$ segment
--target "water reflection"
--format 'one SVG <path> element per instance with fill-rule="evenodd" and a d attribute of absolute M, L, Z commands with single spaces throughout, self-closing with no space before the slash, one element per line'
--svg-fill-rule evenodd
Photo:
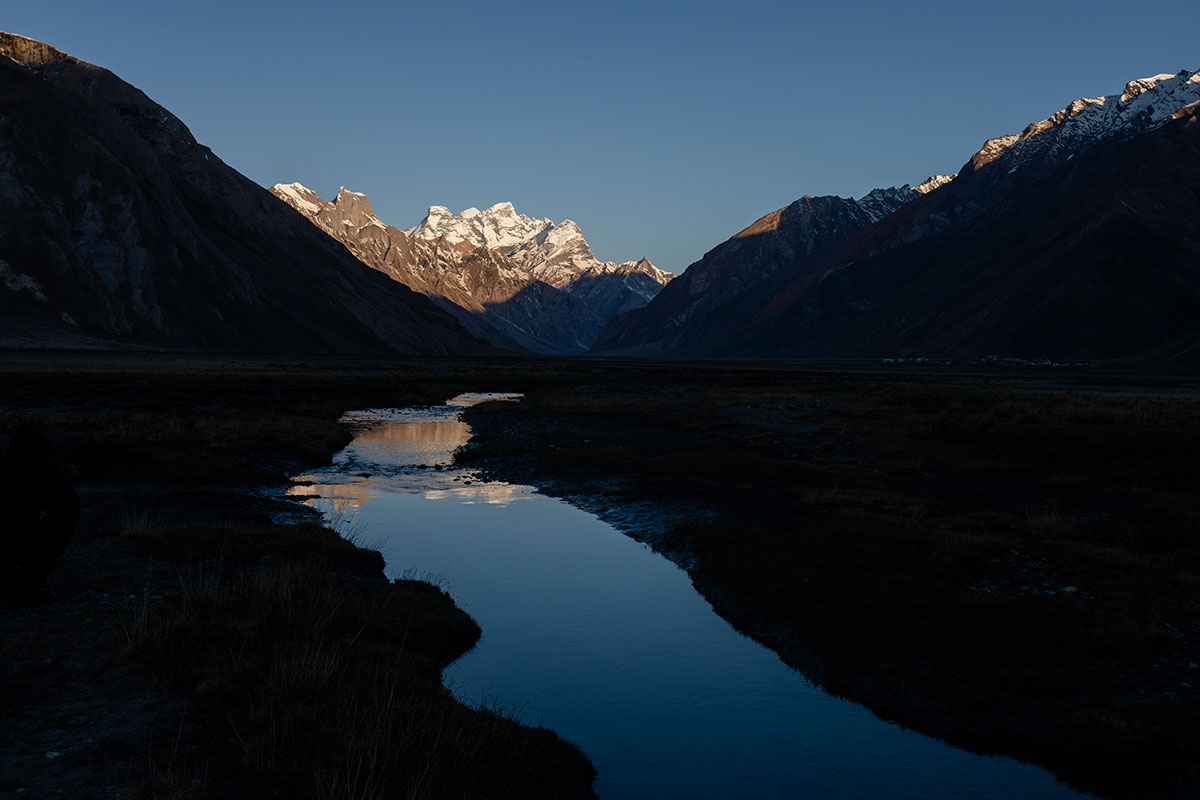
<path fill-rule="evenodd" d="M 505 505 L 522 500 L 529 500 L 532 496 L 527 487 L 495 482 L 487 482 L 470 485 L 460 485 L 454 488 L 428 490 L 422 494 L 426 500 L 443 500 L 466 504 L 482 503 L 490 505 Z"/>
<path fill-rule="evenodd" d="M 1007 759 L 975 756 L 881 721 L 861 707 L 822 694 L 768 650 L 735 632 L 696 594 L 686 573 L 593 516 L 522 486 L 479 482 L 478 474 L 449 466 L 453 449 L 467 442 L 470 430 L 457 417 L 458 409 L 487 396 L 475 395 L 429 409 L 373 410 L 347 416 L 359 435 L 331 467 L 299 476 L 290 493 L 325 512 L 345 514 L 350 525 L 383 551 L 390 575 L 434 575 L 484 630 L 478 646 L 445 670 L 445 682 L 465 701 L 494 700 L 530 724 L 543 724 L 578 743 L 600 771 L 596 789 L 603 798 L 824 798 L 1079 797 L 1044 771 Z"/>
<path fill-rule="evenodd" d="M 470 428 L 457 417 L 461 408 L 488 400 L 516 401 L 521 395 L 508 393 L 459 395 L 443 406 L 396 409 L 370 409 L 348 413 L 341 419 L 354 430 L 353 444 L 336 454 L 331 467 L 295 476 L 287 494 L 311 505 L 325 504 L 341 515 L 356 511 L 373 497 L 390 492 L 418 493 L 428 500 L 445 500 L 453 498 L 456 502 L 504 505 L 528 497 L 528 489 L 497 482 L 482 482 L 472 471 L 452 469 L 453 452 L 470 440 Z"/>

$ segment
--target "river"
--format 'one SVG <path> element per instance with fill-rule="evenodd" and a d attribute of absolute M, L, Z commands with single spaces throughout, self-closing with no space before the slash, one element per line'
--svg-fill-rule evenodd
<path fill-rule="evenodd" d="M 978 756 L 881 720 L 861 706 L 827 695 L 781 661 L 775 653 L 732 629 L 696 591 L 684 570 L 590 514 L 526 486 L 483 482 L 473 471 L 452 466 L 453 450 L 470 440 L 470 428 L 458 418 L 462 408 L 494 395 L 463 395 L 440 407 L 364 411 L 346 415 L 357 436 L 330 467 L 296 476 L 288 493 L 325 513 L 344 534 L 383 552 L 390 577 L 418 577 L 441 585 L 483 628 L 479 644 L 444 671 L 445 682 L 461 700 L 503 708 L 527 724 L 540 724 L 579 744 L 600 772 L 595 787 L 601 798 L 1083 798 L 1045 770 L 1007 758 Z"/>

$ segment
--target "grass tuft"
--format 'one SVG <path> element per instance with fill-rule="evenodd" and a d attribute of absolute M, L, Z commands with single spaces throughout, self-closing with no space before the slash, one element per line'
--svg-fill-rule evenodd
<path fill-rule="evenodd" d="M 339 576 L 338 566 L 313 557 L 216 573 L 201 567 L 181 578 L 179 589 L 157 604 L 142 603 L 122 612 L 122 628 L 129 642 L 128 657 L 152 670 L 161 680 L 194 694 L 200 706 L 225 715 L 242 759 L 254 780 L 322 798 L 486 796 L 588 796 L 591 768 L 580 752 L 545 730 L 524 728 L 509 717 L 460 705 L 440 683 L 440 669 L 475 643 L 480 629 L 435 586 L 407 579 L 393 583 L 354 581 Z"/>

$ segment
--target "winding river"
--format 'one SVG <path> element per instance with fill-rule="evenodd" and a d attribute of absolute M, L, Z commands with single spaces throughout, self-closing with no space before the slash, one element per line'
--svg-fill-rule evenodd
<path fill-rule="evenodd" d="M 1041 769 L 1007 758 L 977 756 L 881 720 L 862 707 L 824 694 L 766 648 L 735 631 L 695 592 L 685 571 L 586 512 L 524 486 L 480 481 L 475 472 L 451 466 L 452 452 L 470 438 L 470 428 L 458 418 L 463 407 L 498 395 L 461 395 L 441 407 L 366 411 L 346 415 L 358 434 L 329 467 L 298 476 L 288 493 L 324 512 L 344 533 L 383 551 L 391 577 L 418 577 L 442 585 L 483 628 L 478 646 L 445 670 L 444 680 L 463 701 L 504 707 L 524 722 L 546 726 L 580 745 L 600 772 L 595 787 L 601 798 L 1062 798 L 1083 796 Z"/>

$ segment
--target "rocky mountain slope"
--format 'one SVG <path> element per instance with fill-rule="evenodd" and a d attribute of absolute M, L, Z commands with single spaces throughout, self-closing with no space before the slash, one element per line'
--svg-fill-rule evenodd
<path fill-rule="evenodd" d="M 309 219 L 316 226 L 344 244 L 361 262 L 427 297 L 454 316 L 473 333 L 501 347 L 543 353 L 569 353 L 586 351 L 608 319 L 598 316 L 595 309 L 571 295 L 538 279 L 527 269 L 501 254 L 499 250 L 459 237 L 438 236 L 431 238 L 412 237 L 378 219 L 365 195 L 342 189 L 332 201 L 326 202 L 317 193 L 298 183 L 276 185 L 269 190 Z"/>
<path fill-rule="evenodd" d="M 798 277 L 810 274 L 836 245 L 938 185 L 949 182 L 951 176 L 937 176 L 915 188 L 907 186 L 875 190 L 858 200 L 835 197 L 803 197 L 786 207 L 766 215 L 709 252 L 668 285 L 647 307 L 617 317 L 606 327 L 593 348 L 597 351 L 618 351 L 630 355 L 688 355 L 727 354 L 726 341 L 753 319 L 776 292 Z"/>
<path fill-rule="evenodd" d="M 222 351 L 448 354 L 485 352 L 491 349 L 427 300 L 363 265 L 342 247 L 200 145 L 180 120 L 111 73 L 31 39 L 0 32 L 0 323 L 0 331 L 27 345 L 145 346 Z"/>
<path fill-rule="evenodd" d="M 981 357 L 987 355 L 1060 359 L 1139 358 L 1148 353 L 1194 359 L 1200 330 L 1200 225 L 1193 212 L 1199 199 L 1200 153 L 1197 149 L 1200 74 L 1188 71 L 1130 82 L 1120 96 L 1079 100 L 1018 134 L 990 139 L 952 180 L 938 179 L 887 215 L 867 197 L 854 204 L 872 219 L 864 225 L 847 201 L 821 197 L 808 214 L 776 212 L 709 253 L 646 308 L 614 319 L 597 342 L 596 350 L 663 355 L 888 357 L 895 356 Z M 695 320 L 719 304 L 724 309 L 717 329 Z"/>
<path fill-rule="evenodd" d="M 1170 359 L 1200 362 L 1194 339 L 1200 331 L 1200 224 L 1194 212 L 1200 202 L 1200 122 L 1193 104 L 1164 125 L 1128 138 L 1101 140 L 1060 167 L 1011 171 L 1002 158 L 973 174 L 982 190 L 1004 183 L 1007 191 L 993 195 L 991 205 L 958 226 L 939 230 L 955 196 L 931 197 L 902 209 L 892 230 L 885 225 L 834 260 L 820 282 L 808 288 L 795 284 L 775 297 L 756 338 L 772 340 L 775 353 L 882 355 L 975 358 L 992 355 L 1029 359 L 1084 360 L 1122 358 L 1140 360 L 1173 350 Z"/>
<path fill-rule="evenodd" d="M 482 211 L 470 207 L 457 216 L 442 206 L 431 206 L 424 221 L 406 231 L 410 237 L 428 240 L 444 239 L 451 243 L 466 242 L 491 249 L 508 257 L 545 283 L 580 297 L 605 321 L 615 314 L 645 305 L 672 279 L 672 275 L 657 268 L 648 259 L 619 263 L 603 262 L 596 258 L 578 225 L 569 219 L 557 224 L 548 219 L 536 219 L 517 213 L 511 203 L 500 203 Z"/>

